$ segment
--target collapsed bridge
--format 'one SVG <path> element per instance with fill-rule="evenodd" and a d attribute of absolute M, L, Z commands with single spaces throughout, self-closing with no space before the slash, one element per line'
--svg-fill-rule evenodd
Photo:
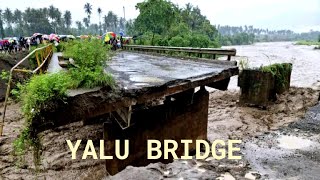
<path fill-rule="evenodd" d="M 113 89 L 109 87 L 98 87 L 94 89 L 79 89 L 69 91 L 67 101 L 62 101 L 48 102 L 48 108 L 42 110 L 33 122 L 32 126 L 36 132 L 39 132 L 78 121 L 83 121 L 88 123 L 95 118 L 100 117 L 105 117 L 104 126 L 105 154 L 114 156 L 115 140 L 129 140 L 129 150 L 130 156 L 124 160 L 113 159 L 106 162 L 107 171 L 111 174 L 115 174 L 123 169 L 128 165 L 145 165 L 153 161 L 147 159 L 147 139 L 155 139 L 161 141 L 168 139 L 176 140 L 178 143 L 183 139 L 189 139 L 194 141 L 198 139 L 207 139 L 208 108 L 209 94 L 204 87 L 206 86 L 226 91 L 230 78 L 238 74 L 238 69 L 236 62 L 220 60 L 202 60 L 190 58 L 182 59 L 158 55 L 143 54 L 139 53 L 125 51 L 121 51 L 116 54 L 109 63 L 105 70 L 113 76 L 116 82 L 117 87 Z M 215 49 L 213 58 L 217 55 L 235 55 L 235 50 L 227 54 L 227 50 L 220 50 L 225 54 L 218 54 L 219 52 Z M 192 51 L 192 53 L 210 53 L 210 48 L 205 51 Z M 180 148 L 176 151 L 178 156 L 183 154 L 183 148 Z M 146 51 L 153 51 L 160 52 L 164 49 L 148 49 Z M 196 144 L 190 144 L 190 149 L 194 149 Z M 55 59 L 50 63 L 59 63 Z M 171 50 L 168 47 L 165 51 Z M 139 51 L 144 50 L 141 47 Z"/>

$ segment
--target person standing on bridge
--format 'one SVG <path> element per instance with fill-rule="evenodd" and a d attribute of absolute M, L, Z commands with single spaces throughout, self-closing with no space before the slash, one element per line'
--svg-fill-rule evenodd
<path fill-rule="evenodd" d="M 117 40 L 114 36 L 112 39 L 112 50 L 115 50 L 113 51 L 117 50 Z"/>

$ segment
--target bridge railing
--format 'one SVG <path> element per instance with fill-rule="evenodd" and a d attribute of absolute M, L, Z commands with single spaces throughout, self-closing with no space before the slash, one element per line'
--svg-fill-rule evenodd
<path fill-rule="evenodd" d="M 236 54 L 236 49 L 232 49 L 212 48 L 201 48 L 183 47 L 179 47 L 159 46 L 153 46 L 133 45 L 125 45 L 124 44 L 123 49 L 131 51 L 140 51 L 157 53 L 176 52 L 180 52 L 187 53 L 190 57 L 193 53 L 194 54 L 198 55 L 201 59 L 203 55 L 210 55 L 213 59 L 217 59 L 219 55 L 220 56 L 227 56 L 227 60 L 229 61 L 231 60 L 231 56 L 235 56 Z"/>
<path fill-rule="evenodd" d="M 34 74 L 41 73 L 45 72 L 47 68 L 48 63 L 51 58 L 53 54 L 53 50 L 52 43 L 48 45 L 43 47 L 38 48 L 34 50 L 16 64 L 16 65 L 11 68 L 8 81 L 6 94 L 5 99 L 4 107 L 2 116 L 2 120 L 0 122 L 0 136 L 2 136 L 3 129 L 4 125 L 5 114 L 6 112 L 7 104 L 10 93 L 11 88 L 12 78 L 14 72 L 21 72 Z M 19 69 L 18 67 L 27 60 L 34 56 L 37 62 L 37 66 L 34 70 L 26 69 Z"/>

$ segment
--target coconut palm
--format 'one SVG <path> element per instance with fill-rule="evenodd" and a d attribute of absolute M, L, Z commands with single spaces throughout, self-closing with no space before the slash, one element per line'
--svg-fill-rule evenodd
<path fill-rule="evenodd" d="M 90 23 L 89 22 L 88 18 L 83 18 L 83 22 L 88 29 Z"/>
<path fill-rule="evenodd" d="M 85 12 L 87 15 L 88 22 L 90 25 L 90 18 L 92 17 L 90 17 L 92 13 L 92 5 L 90 3 L 86 3 L 84 6 Z"/>
<path fill-rule="evenodd" d="M 69 29 L 72 23 L 72 21 L 71 12 L 67 10 L 66 12 L 65 10 L 64 18 L 66 27 L 68 28 L 66 29 Z"/>
<path fill-rule="evenodd" d="M 10 26 L 11 28 L 11 23 L 13 22 L 14 18 L 13 14 L 9 8 L 6 8 L 3 15 L 4 19 L 6 22 L 9 28 Z"/>
<path fill-rule="evenodd" d="M 114 31 L 117 31 L 118 23 L 118 16 L 115 14 L 113 14 L 112 22 L 114 26 Z"/>
<path fill-rule="evenodd" d="M 2 15 L 2 11 L 0 8 L 0 34 L 3 39 L 5 36 L 3 25 Z"/>
<path fill-rule="evenodd" d="M 79 21 L 74 22 L 76 23 L 78 29 L 78 33 L 80 36 L 82 29 L 82 23 Z"/>
<path fill-rule="evenodd" d="M 109 24 L 108 17 L 105 15 L 104 14 L 103 21 L 103 31 L 106 32 L 109 26 Z"/>

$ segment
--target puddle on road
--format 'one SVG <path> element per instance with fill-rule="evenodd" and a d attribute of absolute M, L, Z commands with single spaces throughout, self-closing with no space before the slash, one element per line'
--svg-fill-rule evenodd
<path fill-rule="evenodd" d="M 148 86 L 150 84 L 144 83 L 136 83 L 133 85 L 140 86 Z"/>
<path fill-rule="evenodd" d="M 131 75 L 130 78 L 131 81 L 145 83 L 152 83 L 163 82 L 163 80 L 159 78 L 154 77 L 140 76 Z"/>
<path fill-rule="evenodd" d="M 279 143 L 279 147 L 287 149 L 303 149 L 308 147 L 312 145 L 313 143 L 313 142 L 307 139 L 299 138 L 301 137 L 291 136 L 281 136 L 281 137 L 277 139 Z"/>

